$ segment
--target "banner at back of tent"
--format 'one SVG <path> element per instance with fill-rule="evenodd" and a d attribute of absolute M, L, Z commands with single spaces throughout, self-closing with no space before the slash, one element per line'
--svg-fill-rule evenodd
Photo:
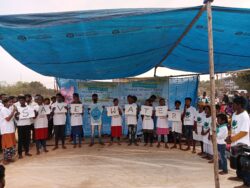
<path fill-rule="evenodd" d="M 57 79 L 60 88 L 64 96 L 68 99 L 72 99 L 72 94 L 75 92 L 79 93 L 81 99 L 84 106 L 84 117 L 83 126 L 86 136 L 90 135 L 91 131 L 90 126 L 90 116 L 88 113 L 88 107 L 92 101 L 92 94 L 98 94 L 99 102 L 102 105 L 107 107 L 112 106 L 112 102 L 114 98 L 119 98 L 119 106 L 124 110 L 124 106 L 127 102 L 127 96 L 130 95 L 136 96 L 138 100 L 137 103 L 139 106 L 144 104 L 145 100 L 149 98 L 151 95 L 155 95 L 157 98 L 156 102 L 154 102 L 154 106 L 158 106 L 158 100 L 163 97 L 170 109 L 173 109 L 175 100 L 180 100 L 184 104 L 185 97 L 190 97 L 194 99 L 193 102 L 197 101 L 196 100 L 198 81 L 198 76 L 191 76 L 193 77 L 172 78 L 162 77 L 162 78 L 124 79 L 117 82 L 90 82 L 73 80 Z M 104 110 L 102 119 L 103 121 L 103 134 L 110 134 L 110 125 L 111 119 L 107 116 L 107 112 L 108 111 Z M 126 134 L 127 133 L 127 129 L 125 117 L 123 115 L 123 133 Z M 139 116 L 138 129 L 138 134 L 142 133 L 141 132 L 141 119 Z M 67 132 L 70 133 L 70 126 L 68 126 Z M 66 101 L 70 103 L 70 100 Z"/>

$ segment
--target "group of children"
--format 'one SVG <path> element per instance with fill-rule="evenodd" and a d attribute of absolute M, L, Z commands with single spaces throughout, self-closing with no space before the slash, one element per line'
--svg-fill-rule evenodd
<path fill-rule="evenodd" d="M 17 128 L 18 138 L 18 154 L 20 159 L 24 157 L 22 154 L 24 149 L 25 156 L 31 156 L 29 149 L 31 138 L 32 127 L 34 127 L 33 133 L 36 144 L 37 154 L 39 154 L 42 148 L 44 152 L 48 152 L 46 145 L 46 141 L 51 133 L 49 128 L 52 120 L 54 130 L 55 142 L 54 150 L 58 149 L 59 141 L 62 141 L 62 148 L 66 150 L 65 141 L 65 134 L 67 113 L 70 113 L 71 136 L 73 143 L 73 147 L 81 147 L 83 135 L 83 108 L 78 114 L 71 111 L 71 106 L 66 104 L 62 95 L 58 93 L 55 100 L 52 104 L 40 95 L 35 96 L 35 102 L 33 103 L 30 95 L 23 96 L 19 96 L 17 101 L 13 101 L 13 97 L 4 97 L 0 106 L 0 128 L 2 139 L 2 146 L 5 163 L 12 162 L 16 153 L 16 142 L 15 133 Z M 165 100 L 161 97 L 157 105 L 155 101 L 155 95 L 146 100 L 144 106 L 148 106 L 153 108 L 152 114 L 148 115 L 141 115 L 142 121 L 142 129 L 144 140 L 144 144 L 146 147 L 149 143 L 152 148 L 155 138 L 157 141 L 157 147 L 161 146 L 162 139 L 165 144 L 165 148 L 169 148 L 168 143 L 168 134 L 172 133 L 174 143 L 171 149 L 177 148 L 177 144 L 179 144 L 179 149 L 189 151 L 193 145 L 192 153 L 196 153 L 196 144 L 200 141 L 201 149 L 199 155 L 213 162 L 212 131 L 212 122 L 210 106 L 201 102 L 198 106 L 197 110 L 193 107 L 191 98 L 186 98 L 183 111 L 181 108 L 181 101 L 175 101 L 175 108 L 170 110 L 181 114 L 180 120 L 169 122 L 168 115 L 160 116 L 156 116 L 156 106 L 162 107 L 166 106 Z M 229 138 L 229 128 L 228 117 L 224 114 L 217 114 L 217 131 L 216 129 L 219 157 L 219 163 L 222 170 L 221 175 L 228 172 L 225 152 L 226 150 L 226 141 L 232 143 L 236 142 L 243 138 L 236 135 L 242 130 L 235 126 L 233 121 L 231 135 Z M 99 144 L 104 145 L 101 134 L 102 126 L 102 115 L 105 107 L 98 103 L 98 94 L 92 94 L 92 103 L 88 108 L 91 125 L 91 136 L 90 147 L 94 145 L 95 132 L 96 126 L 98 129 Z M 125 118 L 128 129 L 129 147 L 133 144 L 138 146 L 137 140 L 137 126 L 140 113 L 140 108 L 136 103 L 138 99 L 134 96 L 129 95 L 127 98 L 128 105 L 132 106 L 137 110 L 135 114 L 125 114 Z M 111 136 L 110 147 L 113 143 L 115 137 L 119 145 L 121 145 L 120 140 L 122 136 L 122 118 L 124 111 L 119 105 L 119 101 L 116 97 L 113 101 L 113 106 L 118 108 L 118 113 L 111 117 Z M 72 104 L 79 104 L 83 107 L 78 94 L 74 92 Z M 236 99 L 234 103 L 243 113 L 241 106 L 243 107 L 242 100 Z M 29 116 L 25 117 L 22 111 L 26 109 L 28 113 L 34 112 L 32 118 Z M 182 149 L 182 138 L 186 137 L 186 142 L 187 148 Z M 45 107 L 49 105 L 50 113 L 45 113 Z M 233 114 L 233 119 L 238 118 L 237 114 Z M 248 130 L 248 142 L 246 141 L 249 145 L 249 127 Z M 234 132 L 237 128 L 239 132 Z M 236 122 L 243 121 L 238 119 Z"/>

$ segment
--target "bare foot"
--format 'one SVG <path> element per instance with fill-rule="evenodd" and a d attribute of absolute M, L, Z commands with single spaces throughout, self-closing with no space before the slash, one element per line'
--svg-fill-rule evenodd
<path fill-rule="evenodd" d="M 56 146 L 52 149 L 53 151 L 58 149 L 58 146 Z"/>

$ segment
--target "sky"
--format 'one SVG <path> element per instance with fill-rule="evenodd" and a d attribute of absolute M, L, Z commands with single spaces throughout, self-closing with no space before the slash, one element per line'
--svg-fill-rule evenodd
<path fill-rule="evenodd" d="M 21 14 L 33 13 L 56 12 L 84 10 L 108 9 L 123 8 L 169 8 L 184 7 L 197 6 L 202 4 L 203 0 L 0 0 L 0 15 Z M 12 84 L 18 81 L 40 81 L 45 85 L 50 88 L 54 88 L 54 78 L 44 76 L 33 71 L 24 66 L 7 53 L 0 45 L 0 64 L 2 68 L 0 70 L 0 82 L 5 81 L 10 84 Z M 246 8 L 250 8 L 250 0 L 214 0 L 213 5 L 220 6 L 233 7 Z M 185 72 L 177 71 L 169 70 L 171 69 L 160 68 L 157 72 L 157 76 L 164 76 L 185 74 Z M 140 76 L 146 77 L 153 76 L 153 70 L 152 70 Z M 202 76 L 201 79 L 208 79 L 208 76 Z"/>

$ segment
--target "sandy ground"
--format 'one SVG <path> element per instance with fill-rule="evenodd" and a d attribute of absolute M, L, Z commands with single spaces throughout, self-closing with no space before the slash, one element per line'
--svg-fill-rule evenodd
<path fill-rule="evenodd" d="M 35 146 L 31 151 L 34 156 L 24 158 L 6 166 L 6 188 L 29 188 L 33 187 L 38 188 L 112 188 L 201 188 L 210 188 L 214 187 L 213 178 L 213 166 L 205 160 L 194 154 L 178 150 L 170 150 L 162 147 L 158 149 L 155 144 L 153 148 L 145 147 L 141 142 L 139 147 L 134 146 L 128 147 L 125 142 L 120 146 L 114 145 L 110 147 L 106 145 L 104 146 L 96 145 L 91 148 L 84 144 L 82 148 L 77 148 L 73 149 L 72 145 L 68 145 L 66 150 L 59 149 L 56 151 L 51 151 L 52 147 L 47 147 L 50 151 L 48 154 L 42 153 L 38 156 L 35 155 Z M 231 181 L 227 178 L 235 176 L 235 172 L 231 169 L 229 175 L 224 176 L 220 176 L 221 186 L 223 188 L 243 187 L 241 182 Z"/>

